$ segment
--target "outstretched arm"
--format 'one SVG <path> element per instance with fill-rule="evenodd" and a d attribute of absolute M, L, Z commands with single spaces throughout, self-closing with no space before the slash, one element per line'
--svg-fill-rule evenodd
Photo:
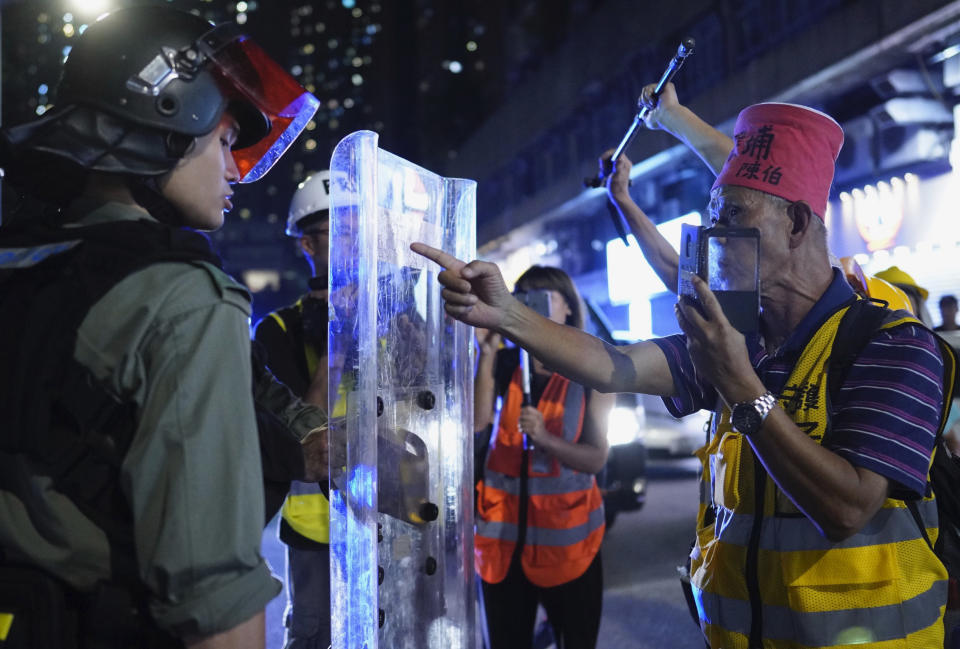
<path fill-rule="evenodd" d="M 440 250 L 421 243 L 413 243 L 411 249 L 446 269 L 437 276 L 444 288 L 445 311 L 453 317 L 473 326 L 494 329 L 524 348 L 553 370 L 585 386 L 603 392 L 639 392 L 671 397 L 674 392 L 673 380 L 664 354 L 654 343 L 643 342 L 623 347 L 615 347 L 576 328 L 555 323 L 524 306 L 510 294 L 496 265 L 476 260 L 468 264 Z"/>

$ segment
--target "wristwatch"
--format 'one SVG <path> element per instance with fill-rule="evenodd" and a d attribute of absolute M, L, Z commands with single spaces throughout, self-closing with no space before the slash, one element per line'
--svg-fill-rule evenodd
<path fill-rule="evenodd" d="M 769 413 L 776 403 L 776 397 L 769 391 L 752 400 L 737 403 L 732 406 L 731 421 L 733 427 L 737 432 L 747 436 L 752 436 L 758 432 Z"/>

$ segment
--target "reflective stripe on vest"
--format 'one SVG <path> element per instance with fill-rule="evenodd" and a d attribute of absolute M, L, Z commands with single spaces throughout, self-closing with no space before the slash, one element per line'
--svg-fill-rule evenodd
<path fill-rule="evenodd" d="M 573 545 L 584 541 L 604 523 L 604 510 L 601 508 L 591 511 L 586 522 L 575 527 L 560 529 L 527 526 L 526 543 L 542 546 L 561 547 Z M 497 522 L 490 522 L 477 520 L 477 534 L 486 537 L 515 542 L 518 538 L 518 527 L 515 523 Z"/>
<path fill-rule="evenodd" d="M 546 479 L 528 480 L 528 495 L 555 495 L 590 489 L 594 482 L 594 475 L 573 471 L 568 473 L 552 478 Z M 484 476 L 484 482 L 487 487 L 501 490 L 516 496 L 520 495 L 520 476 L 508 476 L 492 470 L 487 470 Z"/>
<path fill-rule="evenodd" d="M 867 547 L 883 542 L 909 541 L 917 538 L 918 527 L 908 509 L 899 501 L 893 501 L 892 505 L 884 506 L 859 532 L 840 542 L 831 542 L 816 530 L 805 517 L 772 517 L 762 526 L 759 537 L 760 550 L 785 551 L 822 550 Z M 726 542 L 745 546 L 749 540 L 753 523 L 753 515 L 737 514 L 722 508 L 717 511 L 716 536 L 722 536 Z M 935 500 L 921 500 L 918 505 L 926 527 L 937 529 L 937 510 Z"/>
<path fill-rule="evenodd" d="M 280 515 L 295 532 L 315 542 L 329 544 L 329 501 L 323 493 L 318 483 L 311 483 L 292 481 L 289 492 L 284 501 Z M 313 377 L 318 365 L 318 357 L 312 346 L 304 344 L 304 353 L 307 361 L 309 376 Z M 277 312 L 271 312 L 270 317 L 274 318 L 285 333 L 289 333 L 286 323 Z M 302 315 L 302 299 L 296 302 L 295 306 Z"/>
<path fill-rule="evenodd" d="M 15 617 L 14 613 L 0 612 L 0 642 L 6 641 Z"/>
<path fill-rule="evenodd" d="M 596 556 L 605 530 L 602 499 L 593 475 L 572 470 L 542 451 L 534 451 L 528 460 L 526 533 L 520 563 L 528 579 L 539 586 L 550 587 L 566 583 L 582 575 Z M 523 437 L 517 426 L 522 405 L 521 370 L 517 368 L 508 389 L 500 415 L 496 438 L 488 457 L 483 480 L 479 484 L 477 527 L 475 539 L 476 568 L 485 582 L 498 583 L 506 577 L 518 538 Z M 583 387 L 557 374 L 552 374 L 536 407 L 542 413 L 547 432 L 577 444 L 582 431 L 586 405 Z"/>
<path fill-rule="evenodd" d="M 329 502 L 319 487 L 318 483 L 311 483 L 292 481 L 289 492 L 283 504 L 281 514 L 283 518 L 295 532 L 309 539 L 319 543 L 329 543 Z"/>
<path fill-rule="evenodd" d="M 918 631 L 907 634 L 905 642 L 886 646 L 909 648 L 918 647 L 942 647 L 935 641 L 943 635 L 931 629 L 940 620 L 940 611 L 947 596 L 947 583 L 943 581 L 935 584 L 933 588 L 900 603 L 869 608 L 808 612 L 798 612 L 787 607 L 766 605 L 762 607 L 766 646 L 775 646 L 768 641 L 779 642 L 788 647 L 800 646 L 805 647 L 862 646 L 905 638 L 902 618 L 911 619 Z M 694 586 L 694 592 L 702 622 L 706 622 L 705 633 L 712 646 L 731 647 L 746 647 L 750 630 L 751 616 L 749 601 L 723 597 L 701 591 Z M 716 612 L 718 619 L 722 617 L 725 628 L 712 624 L 703 611 Z"/>
<path fill-rule="evenodd" d="M 760 614 L 762 642 L 765 648 L 839 647 L 854 644 L 866 647 L 942 647 L 942 612 L 946 599 L 946 571 L 923 537 L 913 517 L 902 501 L 887 498 L 880 510 L 858 533 L 838 543 L 829 542 L 767 475 L 759 513 L 754 471 L 762 471 L 749 444 L 731 428 L 729 408 L 721 409 L 710 442 L 696 453 L 703 464 L 697 543 L 691 555 L 691 579 L 702 625 L 711 647 L 747 648 L 754 615 Z M 778 403 L 813 440 L 820 444 L 829 425 L 827 369 L 843 308 L 828 319 L 807 344 L 785 384 L 795 393 L 808 395 L 803 408 L 794 400 L 781 396 Z M 917 503 L 931 542 L 937 535 L 936 503 L 931 496 Z M 915 319 L 892 316 L 880 327 L 888 328 L 906 323 L 919 324 Z M 749 584 L 747 566 L 752 547 L 757 583 Z M 953 357 L 949 350 L 943 350 L 946 375 L 953 371 Z M 750 589 L 759 591 L 760 610 L 751 610 Z M 712 504 L 716 518 L 711 522 L 705 517 Z M 761 516 L 760 525 L 755 529 L 755 513 Z M 947 410 L 943 410 L 940 422 L 942 428 Z"/>

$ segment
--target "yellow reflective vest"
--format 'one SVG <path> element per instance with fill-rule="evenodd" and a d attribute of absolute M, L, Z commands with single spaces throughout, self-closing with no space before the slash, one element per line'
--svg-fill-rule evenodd
<path fill-rule="evenodd" d="M 329 502 L 318 483 L 292 481 L 288 494 L 281 509 L 281 516 L 295 532 L 315 542 L 329 544 Z M 318 366 L 319 359 L 313 347 L 309 345 L 304 345 L 304 353 L 306 358 L 309 376 L 313 376 Z M 279 314 L 275 312 L 270 314 L 283 330 L 287 332 L 287 325 Z M 298 300 L 295 306 L 302 313 L 302 300 Z M 343 399 L 336 405 L 342 408 Z"/>
<path fill-rule="evenodd" d="M 782 492 L 758 462 L 748 442 L 731 428 L 729 408 L 721 409 L 711 441 L 697 452 L 703 466 L 697 540 L 691 555 L 691 580 L 703 631 L 711 647 L 727 649 L 794 649 L 856 646 L 877 649 L 937 648 L 943 646 L 943 617 L 947 587 L 947 573 L 902 500 L 887 499 L 874 517 L 855 535 L 836 544 L 825 538 Z M 848 307 L 844 307 L 827 320 L 806 345 L 787 382 L 818 394 L 817 404 L 828 404 L 826 371 L 840 321 Z M 829 424 L 826 407 L 801 409 L 781 397 L 779 403 L 799 426 L 819 444 Z M 931 544 L 937 536 L 937 512 L 932 495 L 917 504 Z M 918 321 L 903 312 L 890 312 L 881 329 Z M 942 343 L 947 382 L 952 383 L 954 356 Z M 952 385 L 946 385 L 940 428 L 944 423 Z"/>

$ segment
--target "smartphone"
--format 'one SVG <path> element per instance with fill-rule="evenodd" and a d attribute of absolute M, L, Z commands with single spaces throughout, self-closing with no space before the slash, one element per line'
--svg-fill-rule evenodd
<path fill-rule="evenodd" d="M 549 318 L 551 311 L 551 303 L 549 291 L 541 289 L 528 291 L 515 291 L 514 294 L 520 302 L 524 304 L 542 316 Z"/>
<path fill-rule="evenodd" d="M 681 230 L 681 238 L 678 283 L 678 295 L 699 304 L 699 299 L 684 271 L 695 274 L 705 281 L 718 300 L 725 315 L 734 327 L 744 333 L 756 332 L 759 326 L 759 231 L 755 228 L 707 228 L 684 224 Z"/>
<path fill-rule="evenodd" d="M 513 295 L 522 303 L 544 317 L 549 318 L 551 313 L 551 303 L 549 291 L 539 289 L 528 291 L 515 291 Z M 521 375 L 524 406 L 529 405 L 531 390 L 530 382 L 531 378 L 531 367 L 528 352 L 521 348 L 520 353 L 520 363 L 523 370 Z M 530 451 L 533 447 L 524 435 L 524 446 Z"/>

